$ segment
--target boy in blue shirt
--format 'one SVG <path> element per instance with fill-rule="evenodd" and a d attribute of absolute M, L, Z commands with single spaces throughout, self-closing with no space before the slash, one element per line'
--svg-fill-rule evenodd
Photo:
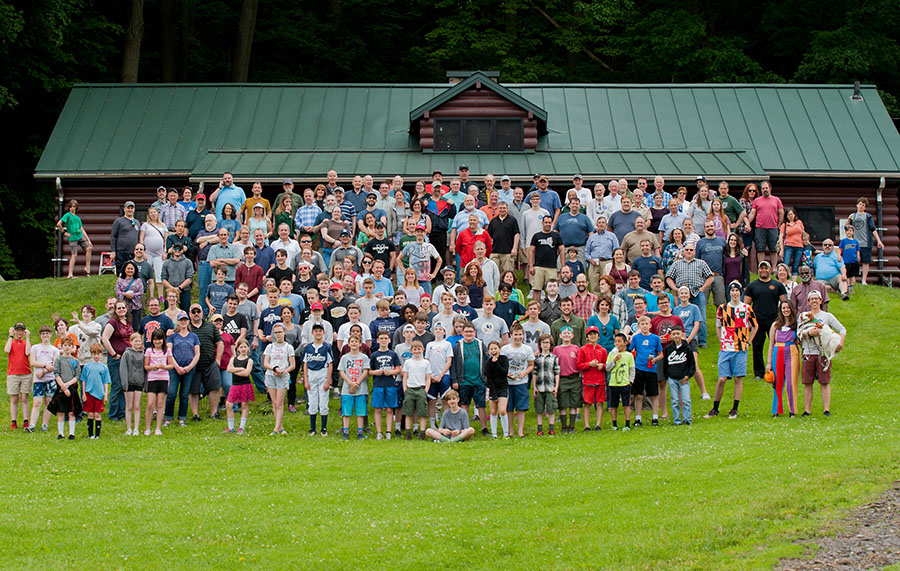
<path fill-rule="evenodd" d="M 578 250 L 573 246 L 569 246 L 566 251 L 567 258 L 565 264 L 567 266 L 572 270 L 573 278 L 573 283 L 579 274 L 583 274 L 586 273 L 584 264 L 577 258 Z"/>
<path fill-rule="evenodd" d="M 208 286 L 206 298 L 204 301 L 207 307 L 209 314 L 219 314 L 223 313 L 222 309 L 228 296 L 235 294 L 234 287 L 226 282 L 227 271 L 225 267 L 219 266 L 215 271 L 215 275 L 216 281 Z"/>
<path fill-rule="evenodd" d="M 512 291 L 512 286 L 507 283 L 502 283 L 499 287 L 499 299 L 496 304 L 493 314 L 502 319 L 506 322 L 508 328 L 512 326 L 512 323 L 525 314 L 526 309 L 521 303 L 510 299 Z"/>
<path fill-rule="evenodd" d="M 402 368 L 398 355 L 390 349 L 392 334 L 387 330 L 374 331 L 372 337 L 376 339 L 377 349 L 370 354 L 371 373 L 373 381 L 372 398 L 372 403 L 377 434 L 375 440 L 391 439 L 392 434 L 391 430 L 394 420 L 394 409 L 399 408 L 398 393 L 394 377 L 401 372 Z M 386 421 L 386 438 L 382 432 L 382 410 L 387 408 Z M 383 299 L 380 303 L 388 304 Z"/>
<path fill-rule="evenodd" d="M 657 379 L 656 362 L 662 358 L 662 345 L 659 336 L 650 333 L 651 323 L 651 318 L 645 315 L 638 319 L 639 331 L 632 337 L 629 349 L 634 353 L 635 369 L 635 376 L 632 391 L 634 398 L 635 418 L 634 427 L 642 426 L 641 417 L 644 392 L 650 398 L 652 409 L 652 426 L 658 426 L 658 402 L 659 388 Z"/>
<path fill-rule="evenodd" d="M 468 289 L 462 285 L 458 285 L 455 291 L 457 302 L 453 306 L 453 310 L 457 313 L 465 316 L 470 321 L 474 321 L 478 316 L 477 311 L 469 305 L 468 294 Z"/>
<path fill-rule="evenodd" d="M 853 287 L 855 283 L 855 279 L 859 276 L 860 264 L 860 245 L 858 240 L 854 239 L 855 230 L 853 226 L 849 224 L 845 226 L 845 233 L 846 237 L 841 240 L 838 247 L 840 253 L 846 269 L 847 276 L 849 280 L 849 293 L 853 294 Z"/>
<path fill-rule="evenodd" d="M 372 339 L 377 340 L 381 332 L 387 332 L 390 336 L 388 342 L 388 349 L 391 345 L 391 340 L 400 324 L 399 321 L 399 316 L 391 317 L 391 305 L 387 300 L 381 299 L 376 304 L 376 309 L 378 316 L 372 320 L 369 324 Z M 373 402 L 374 400 L 374 392 L 373 394 Z"/>

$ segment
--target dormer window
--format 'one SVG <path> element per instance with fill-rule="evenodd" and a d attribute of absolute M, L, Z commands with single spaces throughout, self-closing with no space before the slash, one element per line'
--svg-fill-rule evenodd
<path fill-rule="evenodd" d="M 524 151 L 524 119 L 470 118 L 435 118 L 434 137 L 434 152 L 446 151 L 450 152 L 463 151 Z"/>

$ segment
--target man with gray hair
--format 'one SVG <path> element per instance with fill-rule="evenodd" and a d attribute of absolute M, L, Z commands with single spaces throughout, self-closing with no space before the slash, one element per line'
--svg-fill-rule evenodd
<path fill-rule="evenodd" d="M 500 200 L 497 205 L 497 215 L 490 222 L 487 229 L 492 241 L 492 252 L 490 258 L 498 267 L 501 273 L 515 270 L 515 257 L 519 249 L 520 237 L 520 229 L 517 220 L 510 214 L 507 202 Z"/>
<path fill-rule="evenodd" d="M 621 198 L 619 192 L 619 185 L 617 180 L 610 180 L 607 187 L 608 194 L 603 198 L 602 205 L 602 209 L 610 215 L 610 216 L 621 209 Z"/>
<path fill-rule="evenodd" d="M 615 234 L 607 229 L 607 220 L 605 216 L 599 216 L 596 222 L 596 231 L 588 239 L 585 246 L 585 256 L 587 263 L 588 277 L 591 291 L 599 293 L 599 280 L 602 275 L 605 264 L 612 259 L 612 253 L 620 244 Z"/>

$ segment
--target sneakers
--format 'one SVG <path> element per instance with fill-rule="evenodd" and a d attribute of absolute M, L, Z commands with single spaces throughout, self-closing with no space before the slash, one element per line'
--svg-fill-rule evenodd
<path fill-rule="evenodd" d="M 367 438 L 367 437 L 364 432 L 357 432 L 356 439 L 358 440 L 362 440 Z M 421 436 L 424 436 L 424 432 L 423 435 Z"/>
<path fill-rule="evenodd" d="M 131 429 L 127 429 L 125 433 L 126 436 L 130 436 L 132 435 L 132 431 Z"/>
<path fill-rule="evenodd" d="M 389 431 L 387 431 L 385 435 L 385 439 L 387 440 L 391 440 L 392 438 L 392 433 Z"/>
<path fill-rule="evenodd" d="M 327 437 L 328 435 L 328 433 L 327 429 L 323 428 L 320 433 L 322 437 Z"/>
<path fill-rule="evenodd" d="M 615 425 L 614 424 L 611 428 L 612 431 L 618 431 L 619 429 L 619 427 Z"/>
<path fill-rule="evenodd" d="M 237 435 L 241 435 L 245 434 L 246 430 L 243 428 L 239 428 L 235 431 Z"/>
<path fill-rule="evenodd" d="M 226 427 L 224 430 L 224 433 L 227 434 L 232 434 L 236 432 L 235 429 Z"/>
<path fill-rule="evenodd" d="M 805 412 L 801 414 L 801 417 L 808 417 L 812 415 L 808 412 Z"/>
<path fill-rule="evenodd" d="M 75 436 L 74 434 L 70 434 L 68 437 L 68 440 L 75 440 Z"/>
<path fill-rule="evenodd" d="M 548 436 L 553 436 L 555 435 L 555 431 L 553 430 L 551 430 L 548 432 Z"/>
<path fill-rule="evenodd" d="M 849 299 L 849 295 L 845 292 L 846 293 L 842 293 L 841 296 L 840 295 L 842 301 L 848 301 Z"/>
<path fill-rule="evenodd" d="M 349 440 L 349 433 L 345 432 L 343 433 L 342 434 L 342 440 L 347 441 Z"/>
<path fill-rule="evenodd" d="M 544 436 L 544 432 L 541 430 L 537 432 L 537 436 Z"/>
<path fill-rule="evenodd" d="M 179 422 L 179 426 L 183 428 L 187 426 L 187 424 L 185 420 L 180 420 Z"/>
<path fill-rule="evenodd" d="M 286 435 L 289 433 L 283 428 L 277 433 L 280 435 Z"/>
<path fill-rule="evenodd" d="M 216 412 L 215 414 L 210 417 L 211 418 L 217 420 L 221 420 L 222 417 L 221 417 L 219 412 Z"/>
<path fill-rule="evenodd" d="M 636 419 L 633 425 L 635 428 L 642 427 L 642 421 L 638 419 L 637 421 Z"/>
<path fill-rule="evenodd" d="M 316 430 L 311 430 L 308 432 L 308 436 L 316 436 L 317 434 Z"/>
<path fill-rule="evenodd" d="M 738 411 L 733 409 L 729 412 L 728 417 L 728 419 L 733 420 L 733 419 L 737 419 L 738 415 Z"/>
<path fill-rule="evenodd" d="M 628 426 L 626 426 L 622 428 L 622 431 L 629 431 L 632 429 Z"/>
<path fill-rule="evenodd" d="M 197 422 L 201 421 L 201 419 L 199 415 L 193 415 L 192 419 L 190 420 L 193 422 Z"/>
<path fill-rule="evenodd" d="M 48 432 L 49 428 L 47 424 L 42 424 L 41 427 L 41 432 Z"/>
<path fill-rule="evenodd" d="M 296 407 L 294 405 L 290 405 L 288 408 L 289 412 L 292 413 L 296 413 L 297 411 Z"/>
<path fill-rule="evenodd" d="M 593 428 L 594 431 L 601 431 L 602 429 L 600 425 L 598 425 Z"/>
<path fill-rule="evenodd" d="M 171 421 L 165 420 L 162 426 L 165 427 L 169 427 L 171 425 Z"/>
<path fill-rule="evenodd" d="M 586 427 L 584 427 L 583 432 L 590 432 L 591 430 L 592 429 L 588 426 Z"/>
<path fill-rule="evenodd" d="M 709 419 L 715 417 L 719 415 L 719 411 L 714 409 L 712 409 L 702 418 Z"/>
<path fill-rule="evenodd" d="M 384 436 L 382 432 L 378 432 L 376 435 L 376 440 L 380 441 L 384 439 Z"/>
<path fill-rule="evenodd" d="M 24 430 L 27 433 L 35 433 L 34 428 L 28 427 L 24 427 L 23 431 Z"/>
<path fill-rule="evenodd" d="M 149 430 L 145 430 L 144 433 L 145 436 L 149 436 L 151 435 L 151 431 Z"/>
<path fill-rule="evenodd" d="M 29 428 L 30 428 L 29 420 L 28 419 L 24 419 L 23 422 L 23 428 L 27 430 Z"/>
<path fill-rule="evenodd" d="M 481 436 L 488 436 L 490 433 L 488 429 L 486 428 L 482 428 L 481 434 L 483 435 Z"/>
<path fill-rule="evenodd" d="M 10 424 L 10 429 L 12 430 L 16 430 L 18 427 L 17 422 L 16 420 L 12 420 Z"/>
<path fill-rule="evenodd" d="M 823 413 L 824 416 L 826 417 L 830 417 L 832 416 L 830 412 L 831 411 L 825 410 Z"/>
<path fill-rule="evenodd" d="M 692 425 L 692 421 L 690 420 L 686 420 L 682 423 L 685 425 L 690 426 Z"/>
<path fill-rule="evenodd" d="M 62 434 L 58 434 L 57 439 L 58 440 L 64 440 L 65 438 Z"/>
<path fill-rule="evenodd" d="M 423 430 L 422 432 L 419 433 L 419 439 L 424 441 L 425 439 L 426 441 L 426 435 Z"/>
<path fill-rule="evenodd" d="M 651 426 L 658 427 L 659 425 L 659 420 L 657 419 L 652 419 L 651 422 Z"/>
<path fill-rule="evenodd" d="M 710 397 L 709 393 L 704 392 L 701 397 L 703 401 L 704 400 L 711 400 L 711 395 Z"/>
<path fill-rule="evenodd" d="M 155 429 L 154 435 L 159 436 L 161 436 L 163 434 L 161 430 L 157 429 L 156 431 Z"/>

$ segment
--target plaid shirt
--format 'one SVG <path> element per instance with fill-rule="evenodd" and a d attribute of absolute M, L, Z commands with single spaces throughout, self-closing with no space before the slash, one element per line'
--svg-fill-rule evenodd
<path fill-rule="evenodd" d="M 689 288 L 692 296 L 696 296 L 704 283 L 708 277 L 714 275 L 706 261 L 695 258 L 689 262 L 683 259 L 679 259 L 673 262 L 666 275 L 667 278 L 672 278 L 678 288 L 685 284 Z"/>
<path fill-rule="evenodd" d="M 587 321 L 593 313 L 594 306 L 598 297 L 594 293 L 587 292 L 583 297 L 578 294 L 571 296 L 573 303 L 573 313 L 584 320 Z"/>
<path fill-rule="evenodd" d="M 556 386 L 556 376 L 560 374 L 560 369 L 558 357 L 552 353 L 548 355 L 540 354 L 535 356 L 534 374 L 535 388 L 536 392 L 552 392 Z"/>
<path fill-rule="evenodd" d="M 314 227 L 318 216 L 323 211 L 315 203 L 309 206 L 304 205 L 297 209 L 295 220 L 295 224 L 297 228 L 306 227 Z"/>
<path fill-rule="evenodd" d="M 174 231 L 176 222 L 179 220 L 186 220 L 187 213 L 185 209 L 182 205 L 177 203 L 173 205 L 167 202 L 159 208 L 160 221 L 167 226 L 168 231 Z"/>

